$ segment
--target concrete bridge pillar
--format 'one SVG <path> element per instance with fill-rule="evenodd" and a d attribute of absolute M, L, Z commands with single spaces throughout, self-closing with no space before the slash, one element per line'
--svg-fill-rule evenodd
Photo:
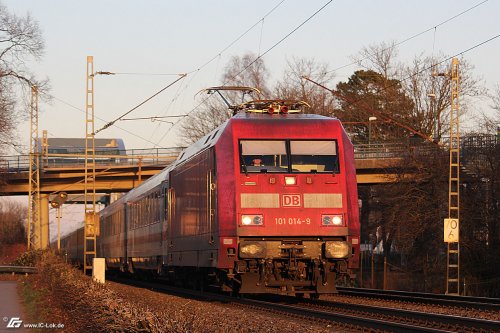
<path fill-rule="evenodd" d="M 48 248 L 50 243 L 49 238 L 49 194 L 40 194 L 40 201 L 39 205 L 40 209 L 40 234 L 39 232 L 40 238 L 40 249 L 44 249 Z"/>

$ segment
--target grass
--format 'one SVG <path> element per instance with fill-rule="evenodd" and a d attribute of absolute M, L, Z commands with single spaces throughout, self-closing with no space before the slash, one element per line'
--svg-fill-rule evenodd
<path fill-rule="evenodd" d="M 45 304 L 45 300 L 47 300 L 48 292 L 45 288 L 37 288 L 29 278 L 24 278 L 20 280 L 20 284 L 21 288 L 19 290 L 20 295 L 23 301 L 26 316 L 27 316 L 30 322 L 42 322 L 46 321 L 49 315 L 48 311 L 49 307 Z"/>

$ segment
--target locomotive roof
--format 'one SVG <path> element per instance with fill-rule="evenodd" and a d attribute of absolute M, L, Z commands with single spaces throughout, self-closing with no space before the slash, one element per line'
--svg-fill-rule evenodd
<path fill-rule="evenodd" d="M 179 164 L 186 160 L 195 155 L 199 152 L 203 150 L 213 146 L 218 140 L 224 129 L 232 118 L 231 118 L 209 133 L 187 148 L 180 154 L 178 158 L 173 164 L 174 166 Z"/>
<path fill-rule="evenodd" d="M 242 112 L 241 111 L 230 119 L 259 119 L 267 121 L 292 120 L 338 120 L 337 118 L 329 117 L 316 114 L 297 113 L 283 114 L 278 114 L 270 115 L 266 113 Z"/>
<path fill-rule="evenodd" d="M 160 184 L 164 181 L 168 180 L 168 173 L 172 167 L 168 166 L 157 174 L 149 178 L 143 183 L 139 186 L 134 188 L 126 194 L 126 201 L 129 201 L 130 198 L 136 198 L 148 192 L 152 189 Z"/>
<path fill-rule="evenodd" d="M 272 115 L 265 113 L 257 113 L 241 111 L 212 131 L 184 150 L 173 164 L 173 166 L 177 165 L 185 161 L 199 152 L 215 145 L 221 135 L 224 131 L 225 127 L 234 121 L 238 122 L 243 121 L 272 122 L 295 121 L 309 121 L 314 120 L 318 121 L 333 120 L 338 121 L 337 118 L 328 117 L 316 114 L 306 114 L 298 113 L 282 115 L 277 115 L 279 114 Z"/>

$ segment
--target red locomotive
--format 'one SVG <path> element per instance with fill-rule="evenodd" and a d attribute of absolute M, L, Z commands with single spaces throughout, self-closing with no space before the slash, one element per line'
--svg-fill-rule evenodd
<path fill-rule="evenodd" d="M 109 268 L 118 268 L 132 272 L 153 271 L 168 279 L 216 285 L 222 289 L 244 293 L 257 293 L 310 294 L 315 297 L 322 293 L 334 293 L 337 278 L 353 276 L 359 264 L 360 227 L 353 147 L 339 120 L 312 114 L 297 113 L 300 102 L 261 100 L 243 104 L 236 115 L 184 151 L 173 164 L 101 211 L 99 249 Z"/>

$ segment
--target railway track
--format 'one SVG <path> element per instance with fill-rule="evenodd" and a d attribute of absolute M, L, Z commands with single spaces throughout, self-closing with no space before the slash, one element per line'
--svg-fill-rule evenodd
<path fill-rule="evenodd" d="M 321 300 L 298 299 L 294 297 L 285 297 L 269 295 L 264 297 L 240 298 L 206 292 L 178 288 L 155 282 L 146 282 L 120 278 L 113 281 L 156 291 L 199 300 L 206 300 L 237 304 L 256 310 L 271 312 L 279 315 L 290 316 L 310 321 L 317 321 L 330 324 L 343 330 L 357 331 L 376 330 L 387 332 L 498 332 L 500 328 L 500 322 L 480 319 L 412 311 L 390 308 L 378 307 Z"/>
<path fill-rule="evenodd" d="M 331 301 L 317 300 L 302 300 L 294 306 L 312 308 L 329 313 L 342 314 L 348 315 L 356 318 L 361 317 L 392 324 L 395 331 L 413 331 L 417 332 L 421 331 L 442 332 L 496 332 L 500 331 L 500 321 L 495 321 L 459 316 L 407 310 L 397 308 L 358 304 Z"/>
<path fill-rule="evenodd" d="M 407 302 L 447 306 L 491 311 L 500 311 L 500 299 L 496 298 L 475 297 L 467 296 L 460 296 L 437 294 L 400 291 L 357 288 L 337 287 L 339 294 L 349 296 L 355 296 Z"/>

